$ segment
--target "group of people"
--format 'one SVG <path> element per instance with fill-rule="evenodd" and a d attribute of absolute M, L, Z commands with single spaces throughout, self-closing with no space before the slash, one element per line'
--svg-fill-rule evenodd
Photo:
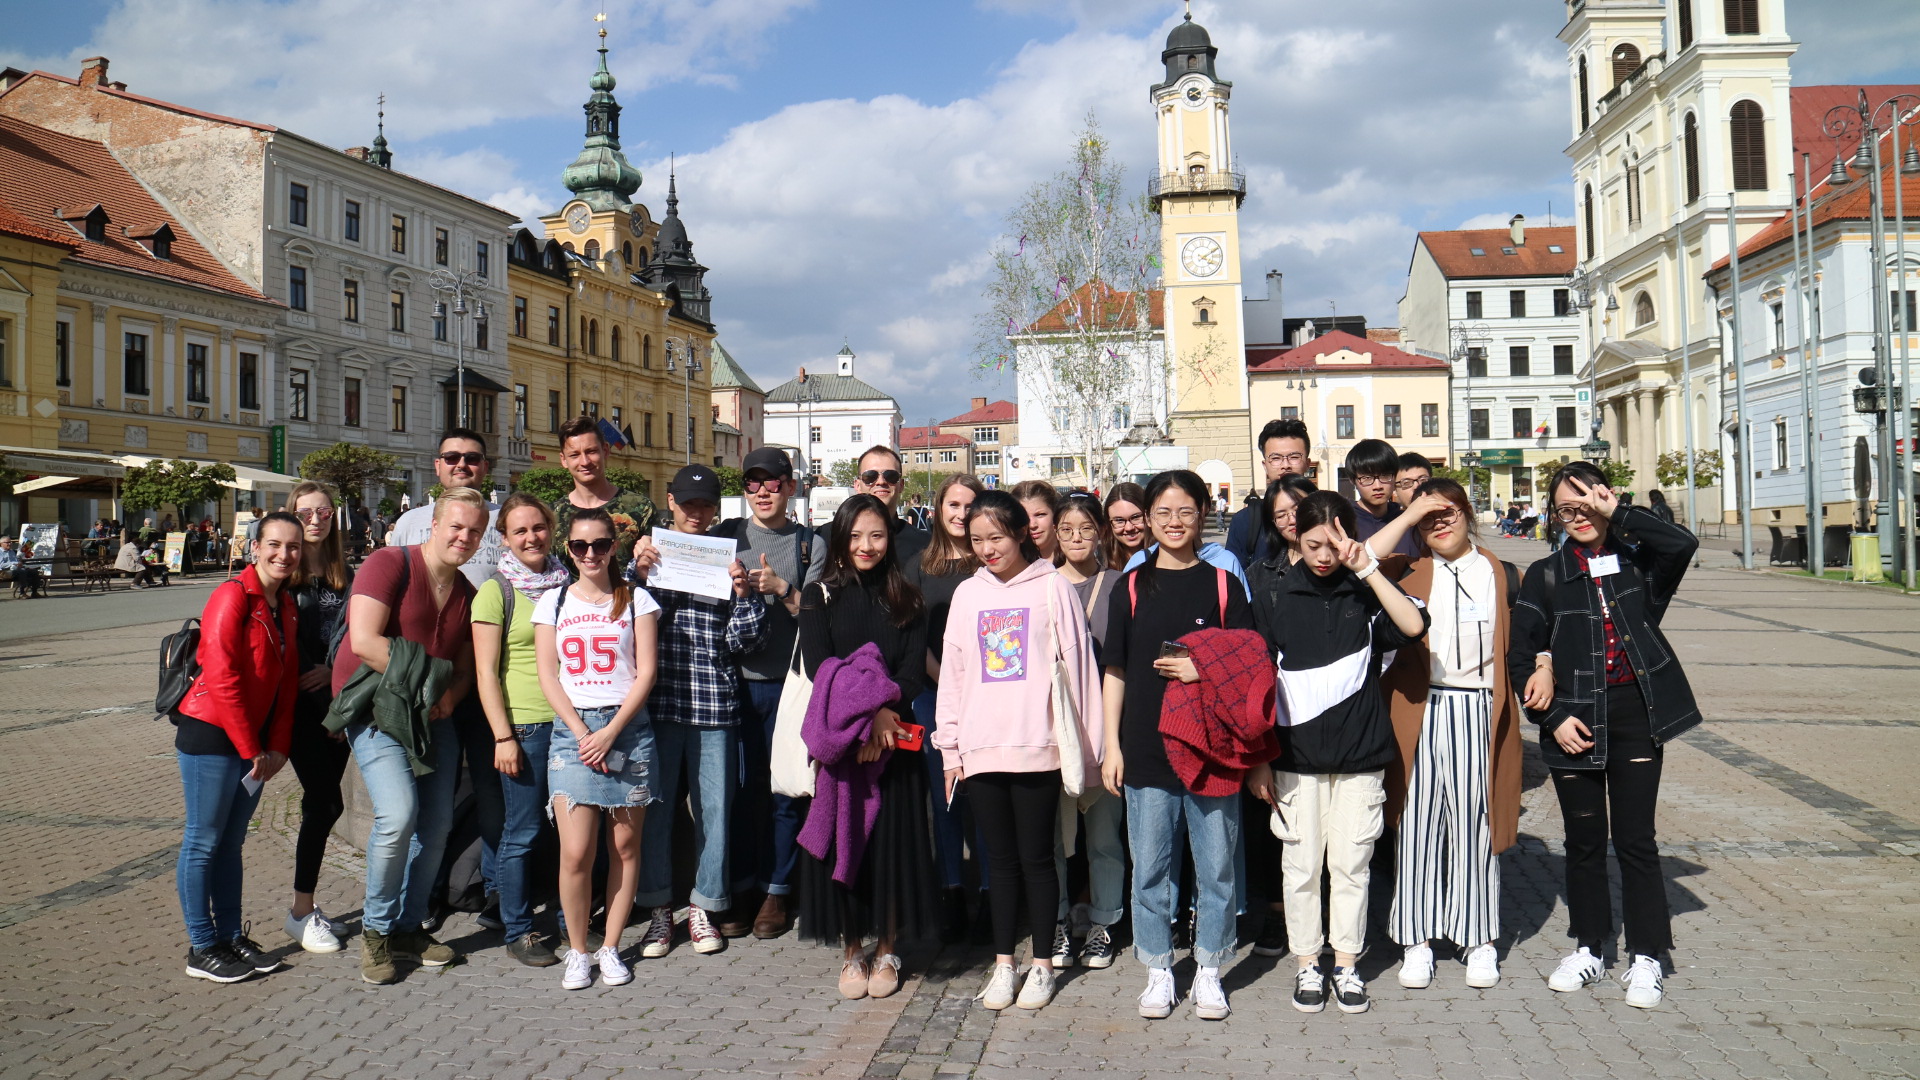
<path fill-rule="evenodd" d="M 1480 544 L 1468 494 L 1420 458 L 1367 439 L 1347 455 L 1355 500 L 1313 485 L 1305 426 L 1281 419 L 1260 432 L 1264 498 L 1231 518 L 1224 546 L 1202 539 L 1216 500 L 1196 474 L 1177 469 L 1094 496 L 1029 481 L 999 492 L 964 474 L 944 478 L 917 529 L 895 512 L 905 480 L 897 451 L 877 445 L 859 458 L 856 493 L 818 531 L 790 521 L 794 466 L 774 448 L 744 459 L 745 516 L 720 522 L 720 480 L 706 465 L 682 468 L 667 488 L 668 530 L 734 541 L 723 597 L 668 588 L 650 498 L 609 483 L 598 429 L 583 417 L 560 432 L 575 490 L 552 506 L 519 492 L 495 509 L 481 495 L 491 461 L 479 434 L 449 431 L 435 468 L 445 494 L 397 521 L 392 542 L 349 575 L 329 489 L 309 482 L 261 523 L 252 571 L 214 591 L 202 627 L 199 677 L 173 717 L 189 815 L 178 870 L 192 975 L 229 982 L 277 967 L 241 922 L 241 843 L 262 783 L 291 761 L 304 791 L 286 933 L 309 952 L 339 951 L 340 931 L 316 903 L 322 855 L 351 759 L 373 801 L 361 934 L 362 978 L 394 982 L 397 958 L 440 967 L 458 956 L 427 931 L 460 768 L 473 781 L 492 924 L 522 964 L 562 967 L 566 989 L 632 980 L 622 932 L 640 922 L 639 958 L 663 957 L 676 945 L 674 819 L 688 815 L 692 877 L 683 933 L 698 954 L 789 932 L 842 951 L 837 988 L 849 999 L 895 993 L 908 947 L 967 933 L 970 858 L 995 962 L 978 998 L 989 1009 L 1045 1007 L 1062 966 L 1110 967 L 1123 919 L 1146 977 L 1139 1013 L 1165 1018 L 1181 1000 L 1172 961 L 1185 948 L 1198 969 L 1185 995 L 1206 1020 L 1231 1013 L 1221 973 L 1238 951 L 1238 916 L 1252 911 L 1256 953 L 1294 956 L 1293 1006 L 1364 1012 L 1370 869 L 1378 846 L 1395 884 L 1387 920 L 1405 988 L 1432 984 L 1439 942 L 1452 943 L 1474 988 L 1499 982 L 1499 854 L 1517 839 L 1522 718 L 1535 720 L 1566 822 L 1571 951 L 1548 981 L 1568 993 L 1600 980 L 1614 922 L 1604 859 L 1610 840 L 1622 870 L 1628 1005 L 1656 1005 L 1671 931 L 1653 826 L 1663 744 L 1700 720 L 1678 661 L 1658 627 L 1695 547 L 1690 533 L 1618 501 L 1591 464 L 1566 464 L 1548 491 L 1570 543 L 1520 574 Z M 535 928 L 535 906 L 553 892 L 562 949 Z M 558 880 L 534 880 L 547 829 L 558 833 Z"/>

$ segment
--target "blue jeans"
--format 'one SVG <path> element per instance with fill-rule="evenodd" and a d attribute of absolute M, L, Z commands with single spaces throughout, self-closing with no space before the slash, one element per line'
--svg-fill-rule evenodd
<path fill-rule="evenodd" d="M 797 838 L 804 822 L 806 802 L 770 791 L 770 752 L 784 682 L 771 680 L 742 680 L 745 691 L 741 699 L 742 724 L 740 730 L 741 780 L 731 825 L 732 863 L 739 881 L 772 895 L 790 895 L 798 851 Z"/>
<path fill-rule="evenodd" d="M 453 720 L 445 718 L 431 723 L 431 773 L 415 778 L 402 745 L 364 721 L 349 730 L 349 741 L 375 813 L 367 845 L 367 888 L 363 914 L 363 926 L 382 934 L 419 930 L 429 912 L 430 893 L 437 877 L 451 823 L 461 747 Z"/>
<path fill-rule="evenodd" d="M 261 792 L 247 793 L 240 783 L 252 768 L 252 761 L 235 756 L 176 753 L 183 783 L 186 822 L 176 867 L 178 894 L 192 949 L 205 949 L 242 933 L 242 846 Z"/>
<path fill-rule="evenodd" d="M 963 796 L 964 786 L 957 788 L 953 806 L 949 808 L 945 795 L 944 757 L 928 743 L 928 751 L 922 754 L 927 766 L 932 803 L 932 822 L 936 853 L 939 863 L 940 884 L 945 888 L 957 888 L 963 886 L 964 832 L 960 801 Z M 928 727 L 927 736 L 931 736 L 936 728 L 937 689 L 927 689 L 917 696 L 913 704 L 915 719 Z M 984 870 L 984 848 L 980 858 Z M 981 884 L 984 889 L 985 875 L 983 871 Z"/>
<path fill-rule="evenodd" d="M 1133 925 L 1136 957 L 1147 967 L 1167 968 L 1172 964 L 1171 931 L 1178 889 L 1178 840 L 1183 823 L 1194 861 L 1196 922 L 1193 956 L 1200 967 L 1218 967 L 1232 961 L 1236 940 L 1234 855 L 1240 824 L 1240 795 L 1208 797 L 1150 787 L 1124 787 L 1130 847 L 1134 864 Z"/>
<path fill-rule="evenodd" d="M 1087 780 L 1095 787 L 1078 801 L 1084 803 L 1089 795 L 1095 800 L 1083 812 L 1077 839 L 1078 846 L 1087 853 L 1089 873 L 1090 922 L 1110 927 L 1124 916 L 1126 869 L 1126 802 L 1098 787 L 1098 778 L 1090 775 Z M 1057 921 L 1065 922 L 1070 914 L 1071 903 L 1067 882 L 1067 855 L 1060 837 L 1055 835 L 1055 864 L 1061 892 Z M 1075 812 L 1070 801 L 1062 801 L 1062 815 Z"/>
<path fill-rule="evenodd" d="M 496 863 L 496 876 L 502 920 L 508 942 L 532 932 L 532 901 L 528 886 L 531 854 L 546 823 L 548 756 L 553 727 L 553 722 L 515 726 L 513 730 L 521 748 L 524 764 L 519 776 L 498 775 L 505 810 Z"/>
<path fill-rule="evenodd" d="M 736 728 L 706 728 L 656 719 L 653 724 L 659 772 L 652 793 L 662 805 L 647 816 L 642 829 L 642 860 L 636 905 L 649 908 L 672 903 L 672 832 L 679 799 L 683 765 L 692 812 L 697 852 L 695 882 L 689 902 L 709 912 L 721 912 L 731 907 L 728 838 L 728 825 L 735 793 Z"/>

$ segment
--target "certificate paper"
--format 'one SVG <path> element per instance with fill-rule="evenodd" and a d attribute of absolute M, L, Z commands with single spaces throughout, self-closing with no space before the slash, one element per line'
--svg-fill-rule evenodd
<path fill-rule="evenodd" d="M 730 598 L 733 588 L 729 569 L 736 558 L 736 540 L 683 533 L 656 527 L 651 533 L 652 542 L 660 552 L 660 562 L 648 573 L 648 587 L 685 592 L 720 599 Z"/>

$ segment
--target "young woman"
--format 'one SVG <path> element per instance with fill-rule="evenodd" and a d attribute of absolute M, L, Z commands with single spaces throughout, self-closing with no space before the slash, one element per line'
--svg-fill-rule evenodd
<path fill-rule="evenodd" d="M 1015 485 L 1010 493 L 1024 508 L 1031 524 L 1032 539 L 1044 560 L 1054 561 L 1058 548 L 1056 521 L 1060 500 L 1057 490 L 1046 481 L 1028 480 Z"/>
<path fill-rule="evenodd" d="M 1548 982 L 1555 991 L 1573 992 L 1603 976 L 1602 949 L 1614 932 L 1605 856 L 1610 836 L 1619 867 L 1629 968 L 1625 976 L 1627 1005 L 1651 1009 L 1663 999 L 1661 954 L 1671 949 L 1670 917 L 1654 828 L 1665 743 L 1697 725 L 1701 718 L 1686 676 L 1659 626 L 1698 545 L 1693 534 L 1641 507 L 1622 505 L 1593 464 L 1578 461 L 1562 466 L 1549 487 L 1549 506 L 1567 534 L 1565 546 L 1529 568 L 1522 586 L 1507 663 L 1514 683 L 1524 683 L 1528 714 L 1541 725 L 1541 753 L 1553 779 L 1567 833 L 1566 890 L 1575 951 L 1561 962 Z"/>
<path fill-rule="evenodd" d="M 1425 606 L 1431 624 L 1427 637 L 1401 648 L 1382 678 L 1400 754 L 1387 771 L 1387 820 L 1398 823 L 1395 889 L 1389 922 L 1393 939 L 1404 947 L 1399 984 L 1414 989 L 1430 986 L 1435 969 L 1431 940 L 1444 937 L 1465 952 L 1467 986 L 1486 989 L 1498 984 L 1499 853 L 1516 843 L 1521 788 L 1520 714 L 1506 664 L 1517 576 L 1490 551 L 1477 545 L 1476 525 L 1466 490 L 1444 477 L 1421 483 L 1407 509 L 1369 540 L 1369 549 L 1392 551 L 1411 527 L 1426 554 L 1406 569 L 1389 564 L 1388 572 L 1405 592 Z"/>
<path fill-rule="evenodd" d="M 923 602 L 895 560 L 889 509 L 877 497 L 856 493 L 837 509 L 822 578 L 805 586 L 799 618 L 799 643 L 805 671 L 814 678 L 829 658 L 845 660 L 867 645 L 876 646 L 899 696 L 895 705 L 874 710 L 871 726 L 857 755 L 861 763 L 885 762 L 878 783 L 878 809 L 860 856 L 857 877 L 849 885 L 833 880 L 834 866 L 808 847 L 809 836 L 818 826 L 810 814 L 799 857 L 803 938 L 819 944 L 841 944 L 845 953 L 838 986 L 845 998 L 886 997 L 898 990 L 901 976 L 897 943 L 935 937 L 936 888 L 927 811 L 930 799 L 925 751 L 897 747 L 903 724 L 916 722 L 912 705 L 925 678 L 927 621 Z M 870 934 L 878 939 L 870 961 L 863 946 Z M 814 699 L 829 691 L 816 681 Z M 817 795 L 812 810 L 823 805 Z"/>
<path fill-rule="evenodd" d="M 928 547 L 918 558 L 909 559 L 905 568 L 909 582 L 920 591 L 927 614 L 929 642 L 925 685 L 912 704 L 915 715 L 931 720 L 935 716 L 941 661 L 939 650 L 955 591 L 979 568 L 967 535 L 967 515 L 975 499 L 987 489 L 970 473 L 947 476 L 935 493 Z M 966 852 L 961 803 L 940 797 L 932 798 L 933 831 L 943 897 L 943 936 L 956 943 L 967 935 L 967 911 L 962 868 Z M 942 762 L 938 754 L 925 754 L 931 792 L 938 793 L 943 785 Z"/>
<path fill-rule="evenodd" d="M 615 522 L 603 508 L 575 509 L 566 545 L 580 576 L 574 584 L 553 588 L 541 598 L 532 617 L 540 685 L 558 723 L 551 731 L 547 769 L 552 795 L 548 813 L 557 824 L 561 846 L 560 894 L 570 947 L 562 982 L 563 989 L 585 989 L 596 966 L 605 985 L 630 983 L 632 974 L 619 955 L 619 940 L 632 911 L 638 883 L 641 839 L 654 754 L 653 735 L 644 705 L 656 675 L 658 605 L 644 589 L 636 589 L 614 575 Z M 595 952 L 588 951 L 595 852 L 602 813 L 610 820 L 607 841 L 610 856 L 603 946 Z"/>
<path fill-rule="evenodd" d="M 1379 561 L 1358 540 L 1355 507 L 1335 492 L 1316 492 L 1300 502 L 1294 514 L 1302 553 L 1301 566 L 1281 579 L 1277 593 L 1255 596 L 1258 624 L 1279 664 L 1276 709 L 1281 751 L 1272 771 L 1258 766 L 1247 774 L 1248 789 L 1273 806 L 1280 820 L 1283 886 L 1289 944 L 1299 964 L 1292 1004 L 1302 1012 L 1320 1012 L 1327 1001 L 1326 981 L 1318 966 L 1323 943 L 1321 894 L 1323 873 L 1330 883 L 1328 922 L 1335 954 L 1334 997 L 1341 1011 L 1358 1014 L 1368 1008 L 1366 989 L 1355 965 L 1365 942 L 1369 864 L 1375 842 L 1383 828 L 1384 769 L 1395 757 L 1393 732 L 1378 682 L 1376 656 L 1415 641 L 1425 630 L 1425 616 L 1379 568 Z"/>
<path fill-rule="evenodd" d="M 1145 1018 L 1169 1017 L 1177 997 L 1172 971 L 1172 934 L 1177 888 L 1179 837 L 1183 829 L 1192 853 L 1196 876 L 1194 958 L 1199 970 L 1191 988 L 1198 1017 L 1223 1020 L 1231 1011 L 1218 969 L 1233 958 L 1235 943 L 1235 860 L 1240 814 L 1239 796 L 1198 796 L 1189 792 L 1170 764 L 1159 726 L 1167 679 L 1199 680 L 1193 661 L 1167 645 L 1200 628 L 1252 629 L 1253 621 L 1245 592 L 1226 570 L 1202 562 L 1197 550 L 1209 503 L 1203 480 L 1190 471 L 1178 470 L 1155 475 L 1143 494 L 1157 552 L 1116 586 L 1102 657 L 1104 665 L 1105 752 L 1101 778 L 1108 793 L 1124 797 L 1134 876 L 1132 908 L 1136 956 L 1150 970 L 1138 1011 Z"/>
<path fill-rule="evenodd" d="M 1025 510 L 1013 496 L 995 491 L 979 495 L 967 520 L 971 547 L 982 568 L 956 591 L 944 641 L 936 742 L 945 764 L 944 791 L 949 797 L 963 779 L 968 784 L 972 809 L 988 844 L 995 966 L 979 998 L 988 1009 L 1001 1010 L 1015 1003 L 1016 913 L 1023 890 L 1032 934 L 1033 960 L 1016 1004 L 1036 1010 L 1052 1000 L 1056 976 L 1047 944 L 1054 939 L 1061 890 L 1054 863 L 1062 787 L 1062 748 L 1056 739 L 1053 700 L 1055 662 L 1062 666 L 1080 730 L 1079 762 L 1086 775 L 1097 770 L 1101 738 L 1097 665 L 1078 597 L 1052 564 L 1039 558 Z"/>
<path fill-rule="evenodd" d="M 264 784 L 285 765 L 291 744 L 295 704 L 300 676 L 296 613 L 284 590 L 301 575 L 304 530 L 298 518 L 276 511 L 262 519 L 251 569 L 215 588 L 203 611 L 197 659 L 201 669 L 171 717 L 176 726 L 175 750 L 184 790 L 186 825 L 176 867 L 177 889 L 189 938 L 186 975 L 228 984 L 281 966 L 248 936 L 242 918 L 242 847 Z"/>
<path fill-rule="evenodd" d="M 1130 559 L 1150 541 L 1145 490 L 1137 483 L 1123 482 L 1113 486 L 1106 495 L 1104 506 L 1111 532 L 1111 549 L 1108 564 L 1111 569 L 1122 570 Z"/>
<path fill-rule="evenodd" d="M 324 721 L 333 697 L 327 651 L 345 615 L 353 575 L 346 564 L 341 533 L 336 528 L 337 501 L 328 485 L 305 480 L 293 489 L 284 508 L 299 520 L 303 528 L 303 583 L 289 590 L 297 608 L 300 669 L 289 761 L 301 785 L 301 821 L 296 840 L 292 903 L 282 929 L 307 952 L 328 953 L 340 951 L 342 943 L 329 918 L 316 906 L 315 891 L 330 832 L 345 809 L 341 783 L 351 755 L 346 741 L 325 730 Z"/>
<path fill-rule="evenodd" d="M 1087 868 L 1088 933 L 1076 958 L 1092 969 L 1111 967 L 1116 952 L 1110 929 L 1124 916 L 1126 870 L 1124 803 L 1096 783 L 1089 783 L 1077 801 Z M 1107 517 L 1099 501 L 1085 492 L 1073 492 L 1063 502 L 1058 524 L 1059 552 L 1055 561 L 1061 575 L 1071 585 L 1095 640 L 1096 652 L 1105 639 L 1110 619 L 1111 596 L 1122 575 L 1108 567 L 1113 543 L 1107 529 Z M 1068 865 L 1064 842 L 1056 850 L 1056 867 L 1060 885 L 1059 923 L 1054 934 L 1054 966 L 1070 966 L 1076 959 L 1069 932 Z M 1090 706 L 1104 713 L 1103 703 Z"/>
<path fill-rule="evenodd" d="M 528 880 L 532 853 L 540 835 L 549 798 L 548 769 L 555 711 L 546 699 L 539 666 L 533 616 L 544 596 L 571 580 L 566 567 L 549 554 L 555 516 L 547 503 L 525 492 L 516 492 L 501 506 L 497 518 L 505 547 L 493 576 L 478 588 L 472 614 L 477 692 L 494 739 L 494 766 L 500 777 L 505 813 L 496 866 L 500 911 L 509 953 L 527 966 L 544 967 L 559 962 L 531 925 L 533 896 Z"/>

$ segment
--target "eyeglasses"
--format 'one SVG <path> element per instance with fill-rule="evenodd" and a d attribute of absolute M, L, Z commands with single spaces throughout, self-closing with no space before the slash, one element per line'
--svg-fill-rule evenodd
<path fill-rule="evenodd" d="M 1585 518 L 1591 520 L 1590 512 L 1584 507 L 1565 506 L 1557 508 L 1554 512 L 1556 518 L 1562 522 L 1571 522 L 1577 518 Z"/>
<path fill-rule="evenodd" d="M 1290 521 L 1294 519 L 1296 515 L 1296 509 L 1275 510 L 1273 517 L 1276 522 L 1281 521 Z"/>
<path fill-rule="evenodd" d="M 1076 527 L 1072 526 L 1060 526 L 1057 530 L 1060 539 L 1094 540 L 1099 538 L 1100 532 L 1098 526 L 1089 524 Z"/>
<path fill-rule="evenodd" d="M 1458 523 L 1462 516 L 1461 512 L 1457 507 L 1447 511 L 1429 514 L 1419 523 L 1421 528 L 1437 527 L 1443 525 L 1452 525 Z"/>
<path fill-rule="evenodd" d="M 1114 516 L 1110 518 L 1110 522 L 1116 529 L 1122 526 L 1135 527 L 1145 526 L 1146 515 L 1142 512 L 1124 516 Z"/>
<path fill-rule="evenodd" d="M 483 453 L 446 451 L 438 455 L 439 460 L 445 465 L 452 466 L 464 463 L 470 468 L 479 466 L 485 463 L 487 459 Z"/>
<path fill-rule="evenodd" d="M 1263 460 L 1268 464 L 1298 465 L 1307 462 L 1307 454 L 1296 452 L 1294 453 L 1277 453 L 1267 454 Z"/>
<path fill-rule="evenodd" d="M 1394 478 L 1390 476 L 1367 474 L 1356 475 L 1354 481 L 1356 485 L 1369 487 L 1379 485 L 1390 485 L 1394 483 Z"/>
<path fill-rule="evenodd" d="M 1402 491 L 1411 490 L 1430 479 L 1430 477 L 1419 477 L 1417 478 L 1399 479 L 1395 481 L 1393 485 L 1394 489 Z"/>
<path fill-rule="evenodd" d="M 332 507 L 322 507 L 320 508 L 304 508 L 295 511 L 295 516 L 304 523 L 310 523 L 314 521 L 326 521 L 334 518 L 336 510 Z"/>
<path fill-rule="evenodd" d="M 597 557 L 604 557 L 611 551 L 614 545 L 614 540 L 609 537 L 603 537 L 591 541 L 572 539 L 568 541 L 568 550 L 576 558 L 583 558 L 590 551 Z"/>
<path fill-rule="evenodd" d="M 744 488 L 747 493 L 778 492 L 784 483 L 784 479 L 771 479 L 759 480 L 749 479 L 744 481 Z"/>
<path fill-rule="evenodd" d="M 1153 522 L 1163 524 L 1178 520 L 1182 524 L 1191 524 L 1199 520 L 1199 511 L 1190 507 L 1176 510 L 1163 507 L 1155 509 L 1152 513 Z"/>
<path fill-rule="evenodd" d="M 886 470 L 868 470 L 859 474 L 858 479 L 865 484 L 872 485 L 878 482 L 889 484 L 898 484 L 902 479 L 902 474 L 896 470 L 890 469 Z"/>

